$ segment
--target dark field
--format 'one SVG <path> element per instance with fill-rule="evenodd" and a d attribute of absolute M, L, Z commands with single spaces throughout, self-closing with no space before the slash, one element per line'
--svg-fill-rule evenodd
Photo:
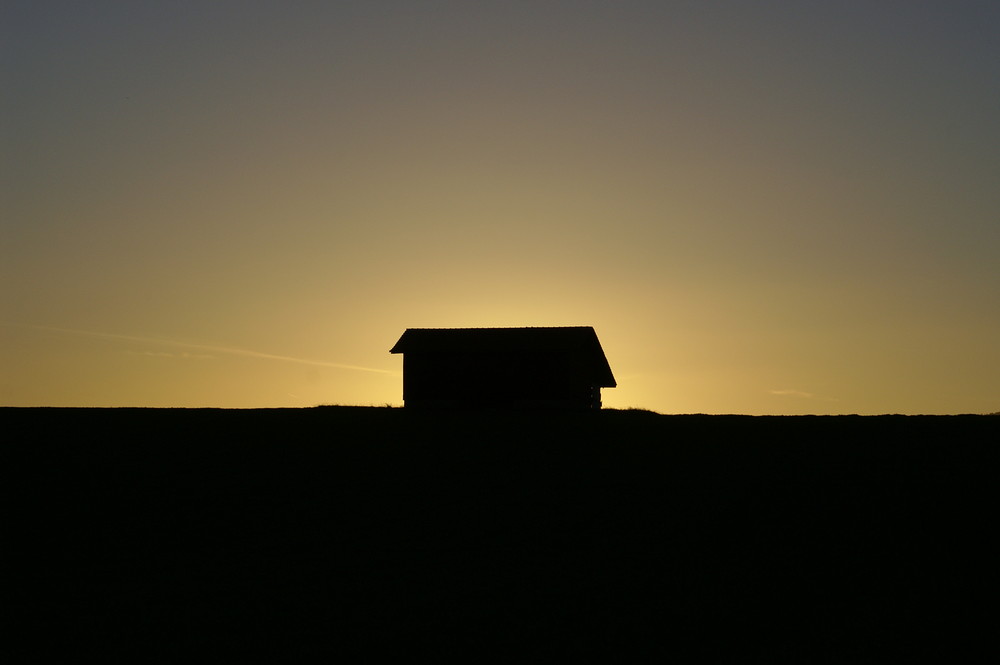
<path fill-rule="evenodd" d="M 17 636 L 7 647 L 22 660 L 40 659 L 57 650 L 84 655 L 127 655 L 139 662 L 176 661 L 195 655 L 251 654 L 272 660 L 338 657 L 352 663 L 427 656 L 467 660 L 652 659 L 818 663 L 892 662 L 912 657 L 951 662 L 973 646 L 993 645 L 996 568 L 994 495 L 1000 416 L 785 417 L 665 416 L 636 411 L 584 413 L 415 413 L 399 409 L 323 407 L 299 410 L 0 409 L 9 534 L 5 539 L 8 616 Z"/>

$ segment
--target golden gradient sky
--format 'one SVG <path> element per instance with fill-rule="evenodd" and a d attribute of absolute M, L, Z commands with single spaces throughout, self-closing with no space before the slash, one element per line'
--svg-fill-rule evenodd
<path fill-rule="evenodd" d="M 387 352 L 406 327 L 593 325 L 620 385 L 604 392 L 606 406 L 648 408 L 667 413 L 972 413 L 1000 411 L 1000 3 L 771 1 L 767 2 L 534 2 L 11 1 L 0 8 L 0 405 L 257 407 L 401 403 L 401 358 Z"/>

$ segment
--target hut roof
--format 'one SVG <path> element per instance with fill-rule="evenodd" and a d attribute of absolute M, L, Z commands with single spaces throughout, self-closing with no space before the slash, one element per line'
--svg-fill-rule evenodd
<path fill-rule="evenodd" d="M 571 327 L 474 328 L 407 328 L 389 353 L 454 353 L 529 353 L 567 351 L 589 363 L 595 384 L 604 387 L 616 387 L 616 382 L 593 326 Z"/>

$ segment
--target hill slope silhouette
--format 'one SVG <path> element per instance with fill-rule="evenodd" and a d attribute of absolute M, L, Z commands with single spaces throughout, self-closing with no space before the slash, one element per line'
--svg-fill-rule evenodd
<path fill-rule="evenodd" d="M 792 417 L 664 416 L 635 410 L 583 413 L 415 412 L 399 409 L 325 407 L 297 410 L 0 409 L 5 432 L 4 464 L 14 496 L 13 572 L 25 592 L 14 599 L 17 621 L 46 635 L 45 641 L 18 645 L 14 655 L 38 657 L 49 649 L 167 661 L 191 654 L 364 658 L 429 656 L 463 658 L 680 657 L 713 661 L 760 656 L 775 662 L 872 662 L 909 654 L 953 656 L 983 628 L 975 602 L 988 599 L 988 507 L 992 503 L 999 421 L 986 417 Z"/>

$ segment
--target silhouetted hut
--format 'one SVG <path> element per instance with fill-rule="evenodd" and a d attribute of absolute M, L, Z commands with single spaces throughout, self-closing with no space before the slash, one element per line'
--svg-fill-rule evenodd
<path fill-rule="evenodd" d="M 403 354 L 403 399 L 406 407 L 491 407 L 599 409 L 601 405 L 601 387 L 616 387 L 616 382 L 595 331 L 592 327 L 538 327 L 522 328 L 407 329 L 389 352 Z"/>

